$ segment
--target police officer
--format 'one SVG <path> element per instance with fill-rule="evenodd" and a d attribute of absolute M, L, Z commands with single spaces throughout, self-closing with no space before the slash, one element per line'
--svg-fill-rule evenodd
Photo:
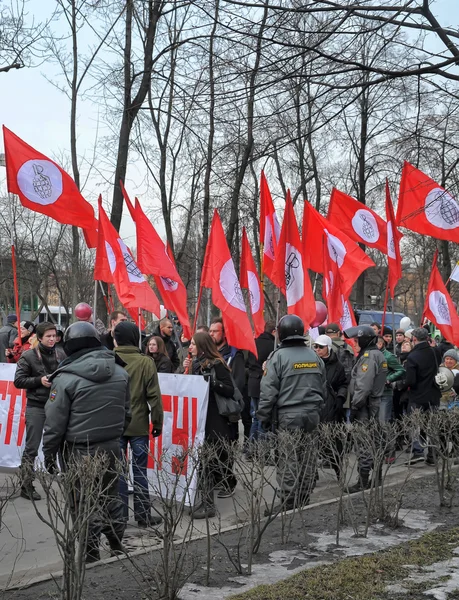
<path fill-rule="evenodd" d="M 280 344 L 268 358 L 261 382 L 259 403 L 257 417 L 265 430 L 274 425 L 279 431 L 299 431 L 305 434 L 313 431 L 319 424 L 321 410 L 326 393 L 326 380 L 324 363 L 313 350 L 305 345 L 304 324 L 297 315 L 286 315 L 279 321 L 278 330 Z M 306 441 L 302 444 L 295 438 L 290 448 L 283 448 L 279 453 L 277 464 L 277 473 L 278 493 L 281 499 L 281 503 L 267 510 L 266 515 L 278 512 L 283 508 L 287 510 L 307 504 L 315 477 L 315 460 Z"/>
<path fill-rule="evenodd" d="M 51 383 L 49 399 L 45 406 L 45 420 L 43 442 L 43 450 L 46 468 L 54 473 L 56 453 L 60 453 L 64 470 L 70 465 L 97 455 L 107 456 L 108 466 L 102 475 L 101 488 L 103 497 L 99 499 L 100 511 L 95 511 L 89 518 L 86 548 L 86 562 L 94 562 L 100 559 L 99 542 L 101 533 L 105 534 L 109 543 L 112 555 L 124 552 L 121 542 L 124 532 L 123 506 L 118 493 L 119 479 L 117 465 L 120 459 L 120 439 L 130 420 L 129 376 L 125 370 L 115 362 L 115 354 L 101 345 L 99 334 L 90 322 L 80 321 L 71 325 L 64 334 L 64 348 L 68 357 L 49 378 Z M 77 480 L 68 492 L 74 517 L 78 518 L 79 484 Z"/>
<path fill-rule="evenodd" d="M 360 422 L 368 422 L 372 419 L 378 418 L 381 401 L 384 391 L 387 375 L 387 361 L 376 345 L 377 335 L 372 327 L 367 325 L 348 328 L 344 332 L 345 337 L 354 339 L 358 346 L 359 351 L 351 375 L 350 387 L 351 401 L 351 419 Z M 373 467 L 373 458 L 361 449 L 357 448 L 359 476 L 357 483 L 349 488 L 350 494 L 370 487 L 369 477 L 370 472 Z"/>

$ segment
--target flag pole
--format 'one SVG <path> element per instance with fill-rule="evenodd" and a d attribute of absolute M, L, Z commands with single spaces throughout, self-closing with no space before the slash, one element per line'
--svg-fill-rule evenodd
<path fill-rule="evenodd" d="M 389 292 L 389 280 L 388 278 L 386 286 L 384 304 L 382 320 L 381 327 L 381 335 L 383 335 L 387 307 Z"/>
<path fill-rule="evenodd" d="M 138 320 L 139 338 L 139 348 L 141 351 L 142 347 L 142 335 L 141 320 L 142 318 L 141 313 L 141 309 L 139 306 L 138 311 Z"/>
<path fill-rule="evenodd" d="M 194 334 L 196 330 L 198 317 L 202 296 L 202 292 L 203 288 L 201 285 L 200 290 L 198 296 L 197 302 L 196 304 L 195 315 L 192 332 Z"/>
<path fill-rule="evenodd" d="M 15 250 L 14 233 L 13 226 L 12 205 L 12 194 L 8 193 L 8 205 L 10 225 L 11 250 L 12 260 L 13 279 L 14 291 L 14 295 L 15 309 L 18 320 L 18 342 L 21 347 L 22 345 L 22 341 L 20 331 L 20 314 L 19 295 L 18 291 L 17 270 L 16 254 Z"/>
<path fill-rule="evenodd" d="M 93 311 L 94 327 L 96 323 L 97 313 L 97 294 L 98 284 L 98 280 L 95 280 L 94 283 L 94 294 Z"/>
<path fill-rule="evenodd" d="M 281 289 L 277 288 L 277 299 L 276 318 L 276 326 L 275 345 L 275 349 L 278 345 L 279 341 L 278 330 L 277 328 L 279 320 L 280 304 L 280 290 Z"/>
<path fill-rule="evenodd" d="M 396 355 L 396 333 L 395 324 L 394 297 L 391 297 L 392 303 L 392 321 L 393 339 L 392 337 L 393 345 L 393 354 Z"/>

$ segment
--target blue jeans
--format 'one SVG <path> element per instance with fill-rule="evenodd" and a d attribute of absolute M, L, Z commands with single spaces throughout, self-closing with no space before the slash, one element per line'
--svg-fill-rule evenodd
<path fill-rule="evenodd" d="M 387 423 L 392 420 L 393 400 L 393 393 L 389 394 L 385 394 L 381 397 L 381 401 L 379 411 L 379 423 Z"/>
<path fill-rule="evenodd" d="M 134 436 L 130 437 L 122 436 L 120 439 L 120 444 L 122 457 L 125 461 L 128 444 L 130 445 L 132 454 L 132 464 L 134 491 L 134 516 L 136 521 L 147 521 L 151 513 L 151 508 L 148 488 L 147 469 L 149 446 L 149 436 Z M 125 520 L 128 520 L 128 511 L 129 507 L 128 496 L 128 485 L 125 477 L 121 476 L 119 484 L 119 493 L 123 503 L 124 515 Z M 126 460 L 126 467 L 125 472 L 128 473 L 128 465 Z"/>
<path fill-rule="evenodd" d="M 249 438 L 250 442 L 254 442 L 264 437 L 265 433 L 260 422 L 256 417 L 256 413 L 258 408 L 259 398 L 252 397 L 251 402 L 250 413 L 252 417 L 252 423 Z"/>

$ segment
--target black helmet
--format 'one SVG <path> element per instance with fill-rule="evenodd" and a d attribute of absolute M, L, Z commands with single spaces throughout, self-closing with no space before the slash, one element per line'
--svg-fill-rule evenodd
<path fill-rule="evenodd" d="M 371 326 L 367 325 L 363 325 L 352 327 L 347 329 L 343 332 L 346 338 L 357 338 L 360 348 L 364 349 L 373 342 L 375 342 L 377 335 Z"/>
<path fill-rule="evenodd" d="M 277 327 L 279 339 L 281 341 L 288 337 L 296 336 L 300 337 L 304 336 L 304 324 L 300 317 L 296 315 L 290 314 L 281 318 L 279 322 Z"/>
<path fill-rule="evenodd" d="M 68 356 L 82 349 L 87 349 L 101 346 L 100 336 L 96 329 L 91 323 L 84 321 L 80 321 L 72 324 L 66 329 L 63 340 L 64 344 L 64 350 Z"/>

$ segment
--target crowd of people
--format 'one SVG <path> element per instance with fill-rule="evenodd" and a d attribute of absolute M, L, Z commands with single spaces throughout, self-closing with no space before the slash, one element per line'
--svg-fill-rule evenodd
<path fill-rule="evenodd" d="M 338 323 L 330 323 L 321 328 L 315 340 L 310 339 L 299 316 L 286 315 L 277 323 L 267 320 L 264 332 L 255 339 L 258 356 L 228 345 L 222 318 L 214 318 L 210 325 L 199 325 L 191 340 L 185 339 L 171 319 L 163 318 L 150 336 L 143 336 L 122 310 L 110 313 L 108 330 L 93 322 L 90 310 L 84 317 L 63 331 L 53 323 L 20 322 L 13 313 L 0 330 L 0 361 L 16 363 L 15 386 L 26 390 L 26 439 L 20 468 L 21 496 L 36 503 L 42 498 L 34 486 L 34 464 L 42 442 L 46 470 L 53 474 L 81 456 L 108 455 L 110 467 L 103 472 L 104 519 L 91 522 L 86 548 L 86 562 L 99 561 L 99 539 L 105 533 L 113 555 L 124 552 L 122 541 L 129 514 L 127 449 L 130 449 L 133 479 L 134 517 L 139 527 L 159 526 L 161 518 L 150 502 L 147 472 L 150 438 L 162 434 L 163 409 L 157 373 L 179 373 L 203 376 L 210 384 L 204 443 L 208 458 L 199 468 L 200 499 L 191 510 L 195 519 L 214 517 L 217 511 L 215 499 L 233 496 L 238 481 L 232 463 L 231 445 L 238 444 L 242 419 L 243 451 L 247 461 L 254 460 L 260 440 L 279 431 L 291 431 L 305 437 L 322 423 L 367 422 L 373 419 L 386 424 L 414 410 L 429 411 L 453 406 L 459 389 L 459 353 L 446 339 L 437 345 L 426 326 L 395 332 L 377 323 L 352 327 L 342 332 Z M 303 459 L 307 447 L 296 441 L 295 446 L 276 459 L 278 501 L 266 514 L 308 504 L 316 472 L 314 461 Z M 373 469 L 373 458 L 357 447 L 358 481 L 348 489 L 351 493 L 370 487 L 370 477 L 381 478 Z M 407 444 L 408 461 L 432 464 L 436 458 L 422 435 Z M 340 479 L 342 444 L 338 438 L 329 457 L 329 465 Z M 440 365 L 452 373 L 452 385 L 440 385 L 438 376 Z M 404 440 L 386 454 L 386 463 L 392 463 Z M 114 465 L 126 461 L 122 475 Z"/>

